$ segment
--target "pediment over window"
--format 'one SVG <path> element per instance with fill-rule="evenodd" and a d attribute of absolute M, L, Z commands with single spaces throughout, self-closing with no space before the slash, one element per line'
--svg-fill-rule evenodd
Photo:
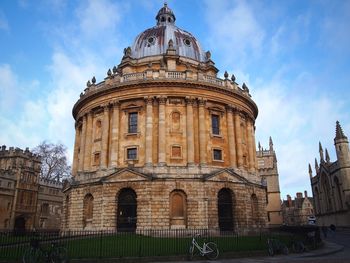
<path fill-rule="evenodd" d="M 219 171 L 218 171 L 208 175 L 205 175 L 203 179 L 206 181 L 214 181 L 225 182 L 244 183 L 249 183 L 249 181 L 245 178 L 239 175 L 232 170 L 228 169 L 224 169 Z"/>
<path fill-rule="evenodd" d="M 126 169 L 122 169 L 103 178 L 103 179 L 100 180 L 105 183 L 116 182 L 136 181 L 147 181 L 152 180 L 152 177 L 148 175 L 143 174 L 132 170 L 128 168 L 124 168 Z"/>

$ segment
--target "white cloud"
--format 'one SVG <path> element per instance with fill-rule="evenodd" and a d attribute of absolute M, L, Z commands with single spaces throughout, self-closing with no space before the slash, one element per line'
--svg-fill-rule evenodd
<path fill-rule="evenodd" d="M 95 37 L 103 31 L 113 30 L 119 21 L 121 16 L 120 13 L 120 7 L 115 3 L 111 1 L 107 0 L 100 0 L 98 1 L 90 0 L 88 1 L 83 1 L 83 5 L 79 7 L 77 11 L 77 15 L 79 20 L 80 28 L 85 36 Z"/>
<path fill-rule="evenodd" d="M 9 26 L 7 19 L 4 13 L 0 10 L 0 30 L 3 30 L 8 31 L 10 27 Z"/>
<path fill-rule="evenodd" d="M 279 76 L 271 79 L 274 79 L 269 82 L 253 82 L 254 98 L 259 108 L 259 115 L 256 122 L 256 136 L 257 141 L 261 141 L 262 146 L 266 148 L 269 136 L 272 136 L 277 156 L 281 191 L 283 196 L 288 193 L 292 195 L 297 191 L 310 190 L 310 186 L 308 172 L 308 162 L 314 167 L 314 158 L 319 159 L 318 146 L 320 140 L 324 148 L 328 148 L 331 157 L 334 161 L 334 149 L 333 142 L 335 127 L 335 122 L 338 118 L 348 124 L 350 120 L 346 113 L 347 111 L 345 102 L 332 96 L 332 94 L 323 93 L 318 90 L 309 89 L 306 95 L 294 91 L 291 85 L 301 86 L 305 81 L 305 76 L 310 77 L 308 73 L 302 73 L 295 79 L 295 83 L 286 85 L 283 80 L 286 76 L 275 73 Z M 310 82 L 319 87 L 320 83 L 311 81 Z"/>
<path fill-rule="evenodd" d="M 9 64 L 2 64 L 4 65 L 0 65 L 0 112 L 10 109 L 15 105 L 17 98 L 18 100 L 19 90 L 17 77 L 14 73 L 11 68 Z"/>
<path fill-rule="evenodd" d="M 206 17 L 209 28 L 209 33 L 211 45 L 216 48 L 221 50 L 223 54 L 229 54 L 229 57 L 235 57 L 235 62 L 239 61 L 243 63 L 245 59 L 253 54 L 257 54 L 260 52 L 264 39 L 265 34 L 263 29 L 260 26 L 249 3 L 245 1 L 213 1 L 209 0 L 205 1 L 206 7 Z"/>

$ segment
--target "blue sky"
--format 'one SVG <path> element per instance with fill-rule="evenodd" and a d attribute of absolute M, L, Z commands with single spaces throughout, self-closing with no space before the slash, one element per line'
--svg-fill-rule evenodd
<path fill-rule="evenodd" d="M 294 196 L 297 191 L 310 190 L 307 166 L 310 161 L 314 168 L 314 158 L 318 156 L 318 141 L 330 152 L 331 160 L 335 159 L 333 140 L 335 133 L 335 121 L 339 120 L 345 133 L 350 137 L 349 99 L 350 91 L 350 1 L 313 0 L 307 1 L 287 0 L 283 1 L 179 0 L 169 0 L 168 5 L 176 13 L 176 25 L 190 32 L 200 41 L 203 50 L 210 50 L 221 77 L 225 70 L 235 74 L 239 84 L 246 83 L 259 108 L 259 115 L 256 122 L 256 142 L 260 141 L 263 147 L 268 147 L 268 137 L 272 136 L 277 155 L 282 199 L 287 194 Z M 85 87 L 85 83 L 95 75 L 99 82 L 105 77 L 108 69 L 120 63 L 123 49 L 131 44 L 138 33 L 155 25 L 155 16 L 165 1 L 151 0 L 95 0 L 34 0 L 2 0 L 0 7 L 0 144 L 24 148 L 34 147 L 44 140 L 64 143 L 68 147 L 71 160 L 74 140 L 74 121 L 71 114 L 72 107 Z"/>

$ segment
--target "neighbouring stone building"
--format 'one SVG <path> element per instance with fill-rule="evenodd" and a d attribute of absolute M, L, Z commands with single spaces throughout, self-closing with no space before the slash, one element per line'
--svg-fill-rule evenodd
<path fill-rule="evenodd" d="M 73 178 L 64 188 L 64 217 L 61 224 L 64 230 L 83 229 L 115 229 L 119 230 L 158 229 L 215 229 L 223 231 L 246 232 L 267 226 L 267 195 L 266 186 L 258 170 L 255 141 L 255 120 L 259 110 L 251 98 L 248 87 L 243 83 L 242 88 L 237 84 L 234 76 L 230 77 L 225 71 L 224 80 L 217 77 L 218 70 L 214 65 L 209 51 L 203 52 L 197 39 L 191 34 L 175 25 L 175 15 L 165 3 L 156 16 L 157 25 L 146 30 L 137 36 L 132 46 L 125 48 L 123 57 L 119 65 L 108 70 L 106 78 L 97 84 L 95 77 L 90 80 L 73 109 L 76 129 L 72 172 Z M 274 185 L 277 172 L 277 167 L 271 176 Z M 276 186 L 271 196 L 279 191 Z"/>
<path fill-rule="evenodd" d="M 307 191 L 304 191 L 304 195 L 300 192 L 296 193 L 296 196 L 294 200 L 292 200 L 291 196 L 287 194 L 287 200 L 283 200 L 282 205 L 283 225 L 295 226 L 300 225 L 305 225 L 309 223 L 309 218 L 314 217 L 315 215 L 314 207 L 313 202 L 313 198 L 308 196 Z"/>
<path fill-rule="evenodd" d="M 266 207 L 267 217 L 269 227 L 277 227 L 281 226 L 283 221 L 281 209 L 281 202 L 279 182 L 279 178 L 277 162 L 276 154 L 273 147 L 273 142 L 271 136 L 269 139 L 269 149 L 264 149 L 258 142 L 258 150 L 256 154 L 257 155 L 258 173 L 262 180 L 266 184 L 267 188 L 267 203 Z"/>
<path fill-rule="evenodd" d="M 315 211 L 318 225 L 324 225 L 329 226 L 331 223 L 337 226 L 348 227 L 350 226 L 350 156 L 348 139 L 345 135 L 338 121 L 336 123 L 336 134 L 334 140 L 334 142 L 337 160 L 333 162 L 330 159 L 329 154 L 327 149 L 325 149 L 325 157 L 321 143 L 319 144 L 320 164 L 315 158 L 315 170 L 316 174 L 314 176 L 310 163 L 309 166 L 309 173 L 315 204 Z"/>
<path fill-rule="evenodd" d="M 20 231 L 36 229 L 58 229 L 60 226 L 60 219 L 63 199 L 62 188 L 62 184 L 51 181 L 43 180 L 39 179 L 41 164 L 40 157 L 30 152 L 28 148 L 24 151 L 18 148 L 11 147 L 7 150 L 5 145 L 0 148 L 0 229 L 11 230 L 16 230 Z"/>

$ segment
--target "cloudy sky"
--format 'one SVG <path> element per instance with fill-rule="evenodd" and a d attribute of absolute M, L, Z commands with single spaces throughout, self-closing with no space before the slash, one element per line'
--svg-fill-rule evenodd
<path fill-rule="evenodd" d="M 331 160 L 335 159 L 333 140 L 335 133 L 335 122 L 339 119 L 345 133 L 350 137 L 350 1 L 320 0 L 301 1 L 293 0 L 277 1 L 191 0 L 169 0 L 168 5 L 176 13 L 176 25 L 190 32 L 201 42 L 202 49 L 211 51 L 212 57 L 222 76 L 224 71 L 235 74 L 239 84 L 246 83 L 259 108 L 259 115 L 256 122 L 256 137 L 263 147 L 268 147 L 268 137 L 272 136 L 277 155 L 282 199 L 288 193 L 294 196 L 297 191 L 310 190 L 310 186 L 307 166 L 310 161 L 314 168 L 314 159 L 318 155 L 318 141 L 330 152 Z M 72 107 L 85 87 L 85 83 L 95 75 L 99 82 L 105 77 L 108 69 L 120 63 L 123 49 L 131 44 L 138 33 L 155 25 L 155 16 L 165 1 L 148 0 L 1 0 L 0 8 L 0 143 L 21 148 L 34 147 L 44 140 L 64 143 L 68 148 L 71 161 L 74 139 L 74 122 L 71 112 Z"/>

